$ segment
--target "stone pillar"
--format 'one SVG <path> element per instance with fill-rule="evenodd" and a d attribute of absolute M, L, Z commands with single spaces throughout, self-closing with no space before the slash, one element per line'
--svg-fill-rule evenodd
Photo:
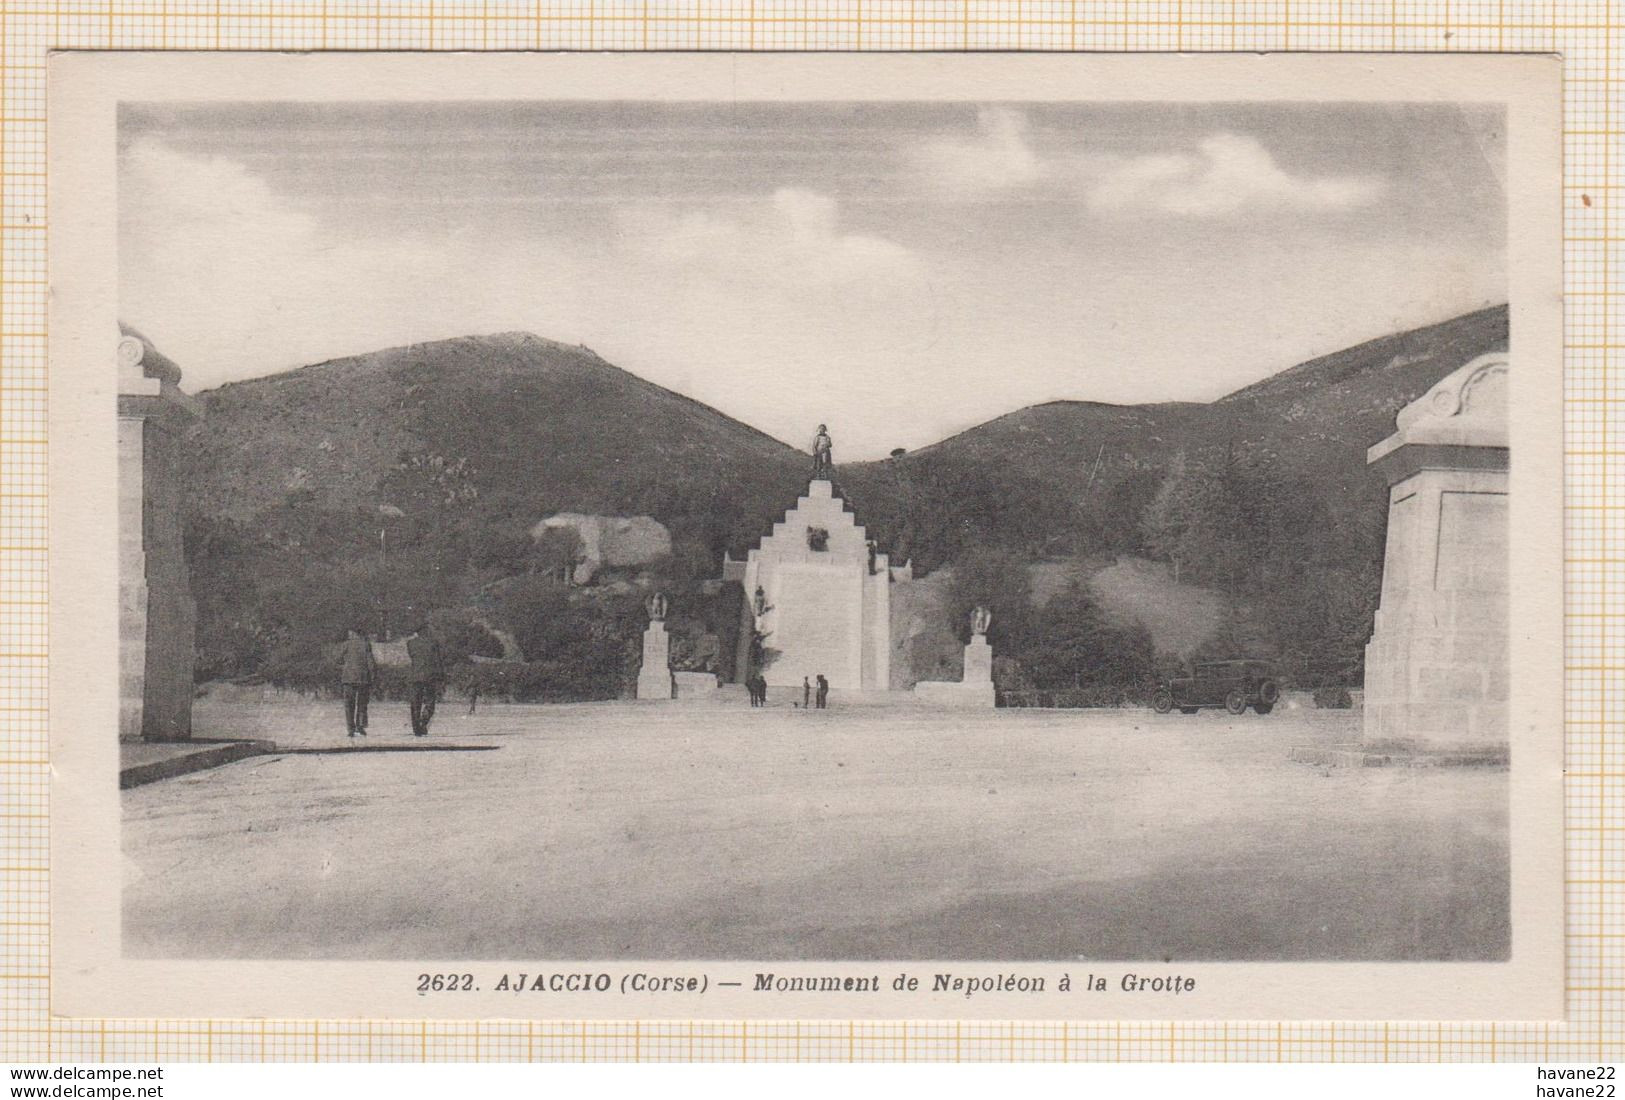
<path fill-rule="evenodd" d="M 992 651 L 984 635 L 973 636 L 965 650 L 962 681 L 965 685 L 981 684 L 992 685 Z"/>
<path fill-rule="evenodd" d="M 962 679 L 954 700 L 958 706 L 991 708 L 996 706 L 996 694 L 992 674 L 992 650 L 984 635 L 973 635 L 964 652 Z"/>
<path fill-rule="evenodd" d="M 670 701 L 673 697 L 673 680 L 669 665 L 669 636 L 662 621 L 651 621 L 644 634 L 642 659 L 637 682 L 636 698 L 640 700 Z"/>
<path fill-rule="evenodd" d="M 122 334 L 117 350 L 118 400 L 120 639 L 120 740 L 172 740 L 190 738 L 196 613 L 184 557 L 181 516 L 183 431 L 197 410 L 191 398 L 178 389 L 180 370 L 137 335 Z"/>
<path fill-rule="evenodd" d="M 1435 746 L 1490 747 L 1508 743 L 1509 591 L 1507 355 L 1498 353 L 1480 357 L 1458 369 L 1398 413 L 1397 433 L 1370 449 L 1367 460 L 1387 478 L 1390 494 L 1381 600 L 1366 653 L 1363 737 L 1368 741 L 1400 741 Z"/>

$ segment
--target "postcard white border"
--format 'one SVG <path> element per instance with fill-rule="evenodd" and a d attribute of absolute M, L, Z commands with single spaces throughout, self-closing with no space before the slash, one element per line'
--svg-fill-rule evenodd
<path fill-rule="evenodd" d="M 107 52 L 56 52 L 48 61 L 51 303 L 49 439 L 52 1013 L 60 1016 L 647 1019 L 810 1018 L 1560 1020 L 1563 1014 L 1563 678 L 1561 206 L 1561 61 L 1553 55 L 1204 54 L 563 54 Z M 1506 105 L 1511 326 L 1513 648 L 1511 810 L 1513 950 L 1507 963 L 1193 963 L 1175 969 L 1199 980 L 1195 994 L 1149 997 L 1118 992 L 1070 997 L 795 994 L 766 997 L 748 990 L 751 974 L 930 973 L 947 963 L 546 962 L 547 971 L 708 973 L 713 987 L 704 997 L 659 999 L 588 995 L 529 998 L 417 996 L 418 972 L 536 972 L 539 961 L 268 962 L 124 960 L 119 949 L 120 818 L 117 773 L 116 299 L 116 105 L 121 101 L 275 101 L 538 100 L 1235 101 L 1485 102 Z M 977 965 L 966 973 L 1011 972 L 1078 979 L 1090 963 Z M 721 976 L 746 979 L 742 989 L 717 989 Z M 1116 974 L 1137 968 L 1094 963 L 1094 972 Z"/>

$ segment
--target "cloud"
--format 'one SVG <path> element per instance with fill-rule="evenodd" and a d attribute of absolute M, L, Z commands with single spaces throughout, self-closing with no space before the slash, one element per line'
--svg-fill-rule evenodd
<path fill-rule="evenodd" d="M 724 348 L 740 363 L 792 358 L 783 343 L 813 351 L 844 323 L 865 334 L 896 327 L 896 302 L 919 287 L 925 264 L 906 248 L 882 236 L 848 229 L 836 200 L 809 189 L 783 188 L 750 201 L 719 206 L 621 206 L 583 236 L 580 220 L 504 208 L 479 230 L 453 231 L 433 220 L 395 222 L 395 232 L 344 221 L 319 204 L 284 193 L 236 160 L 186 153 L 147 139 L 124 152 L 120 178 L 120 313 L 180 363 L 188 389 L 379 348 L 475 333 L 517 329 L 639 353 L 636 367 L 654 380 L 696 394 L 715 381 L 718 402 L 730 395 L 711 361 Z"/>
<path fill-rule="evenodd" d="M 1341 211 L 1367 206 L 1383 194 L 1385 183 L 1374 176 L 1295 176 L 1281 168 L 1267 149 L 1254 137 L 1231 133 L 1216 133 L 1200 141 L 1197 153 L 1129 157 L 1085 156 L 1077 162 L 1085 205 L 1095 213 L 1147 212 L 1208 218 L 1233 214 L 1251 206 L 1302 210 Z"/>
<path fill-rule="evenodd" d="M 474 243 L 443 231 L 431 240 L 399 235 L 358 236 L 328 225 L 314 209 L 284 195 L 238 161 L 182 152 L 151 140 L 134 144 L 120 159 L 120 316 L 144 331 L 179 362 L 189 389 L 347 354 L 476 330 L 509 315 L 514 298 L 550 294 L 559 266 L 547 251 L 539 248 L 522 274 L 484 261 Z"/>
<path fill-rule="evenodd" d="M 316 227 L 314 218 L 286 203 L 241 164 L 222 158 L 187 155 L 150 140 L 136 143 L 122 158 L 119 190 L 121 247 L 125 286 L 206 282 L 227 272 L 258 266 L 262 261 L 311 244 Z"/>
<path fill-rule="evenodd" d="M 923 143 L 914 149 L 912 155 L 916 167 L 931 188 L 968 198 L 975 198 L 1026 187 L 1041 181 L 1051 171 L 1030 145 L 1028 119 L 1021 112 L 1005 108 L 984 108 L 978 114 L 976 134 L 966 138 L 942 138 Z"/>
<path fill-rule="evenodd" d="M 829 196 L 802 188 L 784 187 L 759 201 L 723 211 L 696 209 L 674 211 L 659 207 L 622 211 L 620 250 L 732 284 L 826 286 L 913 275 L 920 263 L 906 248 L 882 237 L 842 231 L 837 201 Z"/>
<path fill-rule="evenodd" d="M 1253 208 L 1337 211 L 1366 206 L 1382 194 L 1385 182 L 1373 176 L 1295 176 L 1279 166 L 1268 149 L 1253 136 L 1222 132 L 1201 139 L 1195 150 L 1126 155 L 1092 151 L 1047 154 L 1036 148 L 1027 117 L 1017 110 L 999 108 L 981 110 L 974 135 L 924 142 L 910 153 L 915 169 L 930 189 L 966 201 L 1019 193 L 1078 196 L 1087 211 L 1104 216 L 1146 212 L 1183 217 L 1216 218 Z"/>
<path fill-rule="evenodd" d="M 741 200 L 602 204 L 484 203 L 491 190 L 476 171 L 456 193 L 481 215 L 449 222 L 433 210 L 379 209 L 396 184 L 385 174 L 359 175 L 340 193 L 325 179 L 257 172 L 236 159 L 188 154 L 146 139 L 126 150 L 119 175 L 121 312 L 180 364 L 188 390 L 414 341 L 516 329 L 593 347 L 614 363 L 799 445 L 819 420 L 829 423 L 848 458 L 916 446 L 1021 405 L 1064 397 L 1130 402 L 1203 396 L 1256 379 L 1266 362 L 1281 366 L 1385 331 L 1437 319 L 1504 293 L 1504 272 L 1478 244 L 1371 231 L 1351 221 L 1323 232 L 1237 233 L 1223 251 L 1192 246 L 1198 217 L 1215 219 L 1244 205 L 1370 201 L 1335 181 L 1296 175 L 1267 158 L 1207 154 L 1201 145 L 1111 157 L 1049 156 L 1018 195 L 1044 194 L 1092 219 L 1052 218 L 1052 232 L 995 240 L 1005 221 L 934 198 L 923 211 L 941 223 L 987 230 L 980 240 L 944 248 L 888 204 L 847 205 L 814 188 L 786 187 Z M 1166 302 L 1185 303 L 1170 321 Z"/>

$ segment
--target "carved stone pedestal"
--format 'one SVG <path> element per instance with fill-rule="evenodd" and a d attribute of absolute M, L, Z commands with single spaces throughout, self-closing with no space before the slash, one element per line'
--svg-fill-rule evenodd
<path fill-rule="evenodd" d="M 192 399 L 178 388 L 180 370 L 138 336 L 125 332 L 118 343 L 118 421 L 120 704 L 119 733 L 120 741 L 185 739 L 191 736 L 196 611 L 183 551 L 181 513 L 182 432 L 197 410 Z"/>
<path fill-rule="evenodd" d="M 652 621 L 648 626 L 643 637 L 642 663 L 638 674 L 636 698 L 641 701 L 670 701 L 673 697 L 673 680 L 669 665 L 670 638 L 662 621 Z"/>
<path fill-rule="evenodd" d="M 1386 476 L 1391 487 L 1381 601 L 1366 654 L 1364 740 L 1459 746 L 1505 745 L 1508 741 L 1509 623 L 1507 356 L 1496 354 L 1477 358 L 1451 374 L 1398 414 L 1398 432 L 1370 450 L 1369 461 Z"/>
<path fill-rule="evenodd" d="M 961 682 L 941 681 L 920 681 L 914 687 L 915 697 L 920 701 L 942 706 L 961 708 L 993 708 L 996 704 L 996 695 L 992 677 L 992 651 L 985 637 L 977 634 L 965 648 L 963 673 Z"/>
<path fill-rule="evenodd" d="M 964 669 L 962 681 L 965 685 L 992 685 L 992 650 L 984 636 L 974 636 L 966 647 L 964 657 Z"/>

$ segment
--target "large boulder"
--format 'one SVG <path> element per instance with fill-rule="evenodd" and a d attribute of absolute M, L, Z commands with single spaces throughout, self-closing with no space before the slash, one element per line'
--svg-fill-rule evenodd
<path fill-rule="evenodd" d="M 532 537 L 539 539 L 549 528 L 569 528 L 576 532 L 580 540 L 580 557 L 573 577 L 577 584 L 587 584 L 604 567 L 619 568 L 644 566 L 671 554 L 672 542 L 668 528 L 650 516 L 630 517 L 561 512 L 541 520 L 531 530 Z"/>

